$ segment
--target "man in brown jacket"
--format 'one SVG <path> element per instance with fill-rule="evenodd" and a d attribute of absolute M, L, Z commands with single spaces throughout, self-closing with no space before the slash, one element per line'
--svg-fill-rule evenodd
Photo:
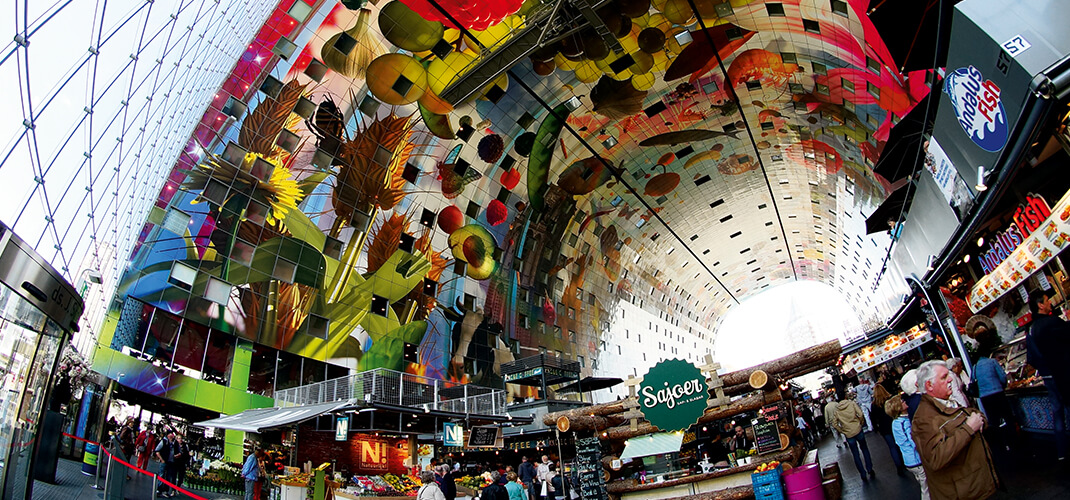
<path fill-rule="evenodd" d="M 980 411 L 973 407 L 960 408 L 951 399 L 951 382 L 946 364 L 942 361 L 929 361 L 919 367 L 917 377 L 919 388 L 925 393 L 912 420 L 913 435 L 926 475 L 931 497 L 935 499 L 984 499 L 995 493 L 998 479 L 991 458 L 991 452 L 980 432 L 984 425 L 984 418 Z"/>

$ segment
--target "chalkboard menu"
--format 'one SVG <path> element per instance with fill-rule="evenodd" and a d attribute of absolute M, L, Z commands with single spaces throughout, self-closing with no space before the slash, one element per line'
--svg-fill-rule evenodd
<path fill-rule="evenodd" d="M 496 426 L 486 426 L 484 427 L 474 427 L 471 429 L 468 441 L 468 447 L 495 447 L 500 428 Z"/>
<path fill-rule="evenodd" d="M 779 432 L 776 419 L 771 421 L 762 419 L 757 423 L 753 425 L 753 429 L 758 453 L 761 454 L 781 450 L 781 442 L 779 436 Z"/>
<path fill-rule="evenodd" d="M 580 488 L 580 494 L 584 500 L 606 500 L 608 496 L 606 492 L 603 477 L 602 456 L 600 442 L 598 437 L 576 438 L 576 456 L 575 460 Z"/>

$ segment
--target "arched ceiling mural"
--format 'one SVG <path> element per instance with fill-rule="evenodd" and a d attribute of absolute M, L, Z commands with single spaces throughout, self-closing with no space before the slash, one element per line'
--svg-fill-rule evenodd
<path fill-rule="evenodd" d="M 322 5 L 296 0 L 280 7 L 308 30 L 262 32 L 246 56 L 273 69 L 244 90 L 238 81 L 219 92 L 170 181 L 147 228 L 119 292 L 258 343 L 318 359 L 348 359 L 359 369 L 383 367 L 500 386 L 499 364 L 540 349 L 595 360 L 619 301 L 629 302 L 680 328 L 712 330 L 731 307 L 766 288 L 798 280 L 820 280 L 841 292 L 862 317 L 877 321 L 889 298 L 873 291 L 889 241 L 886 232 L 866 236 L 865 217 L 886 197 L 891 185 L 872 170 L 893 125 L 927 95 L 926 71 L 901 74 L 859 0 L 709 2 L 704 0 L 518 1 L 396 0 Z M 154 232 L 153 224 L 178 236 Z"/>

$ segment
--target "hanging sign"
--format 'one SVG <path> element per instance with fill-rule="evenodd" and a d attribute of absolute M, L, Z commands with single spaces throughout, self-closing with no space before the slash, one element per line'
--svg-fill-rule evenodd
<path fill-rule="evenodd" d="M 496 426 L 478 426 L 472 428 L 468 438 L 467 446 L 470 448 L 484 448 L 495 447 L 502 438 L 501 432 L 501 428 Z"/>
<path fill-rule="evenodd" d="M 458 424 L 449 422 L 445 422 L 443 432 L 443 442 L 444 446 L 460 447 L 464 445 L 464 430 L 462 426 Z"/>
<path fill-rule="evenodd" d="M 1026 201 L 1018 206 L 1012 218 L 1012 222 L 1004 231 L 997 233 L 988 243 L 987 249 L 980 253 L 979 258 L 983 273 L 987 274 L 991 272 L 1002 262 L 1008 258 L 1023 241 L 1041 226 L 1045 219 L 1051 215 L 1051 210 L 1043 198 L 1031 193 L 1026 196 Z"/>
<path fill-rule="evenodd" d="M 958 123 L 973 142 L 986 151 L 993 152 L 1000 151 L 1004 146 L 1008 137 L 1009 129 L 1006 112 L 1000 97 L 1001 89 L 991 79 L 986 79 L 978 69 L 971 65 L 948 72 L 945 82 L 945 91 L 950 98 Z"/>
<path fill-rule="evenodd" d="M 335 441 L 347 441 L 348 437 L 349 423 L 349 417 L 336 417 L 336 428 Z"/>
<path fill-rule="evenodd" d="M 1012 249 L 1009 256 L 1001 261 L 989 272 L 975 283 L 969 294 L 967 302 L 972 312 L 976 313 L 1019 285 L 1050 261 L 1070 243 L 1070 191 L 1055 204 L 1047 217 L 1033 227 L 1033 231 L 1023 237 L 1021 243 Z M 1019 211 L 1015 213 L 1015 222 L 1013 231 L 1017 231 L 1019 212 L 1024 211 L 1023 207 L 1019 207 Z M 1040 198 L 1029 195 L 1027 203 L 1032 203 Z"/>
<path fill-rule="evenodd" d="M 707 407 L 708 389 L 706 378 L 698 367 L 685 361 L 677 359 L 670 359 L 658 363 L 648 371 L 639 387 L 639 396 L 640 410 L 648 421 L 662 431 L 672 431 L 686 429 L 697 421 Z"/>

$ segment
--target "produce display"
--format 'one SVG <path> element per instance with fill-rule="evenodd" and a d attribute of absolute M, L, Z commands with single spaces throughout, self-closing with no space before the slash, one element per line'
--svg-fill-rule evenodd
<path fill-rule="evenodd" d="M 475 490 L 480 490 L 491 483 L 491 477 L 489 472 L 481 475 L 469 476 L 464 476 L 456 480 L 456 484 Z"/>
<path fill-rule="evenodd" d="M 343 491 L 358 496 L 396 497 L 401 496 L 416 496 L 420 484 L 416 476 L 387 474 L 383 476 L 352 476 L 348 487 Z"/>
<path fill-rule="evenodd" d="M 773 461 L 766 463 L 764 463 L 758 466 L 753 473 L 756 474 L 776 469 L 780 465 L 780 461 Z"/>

